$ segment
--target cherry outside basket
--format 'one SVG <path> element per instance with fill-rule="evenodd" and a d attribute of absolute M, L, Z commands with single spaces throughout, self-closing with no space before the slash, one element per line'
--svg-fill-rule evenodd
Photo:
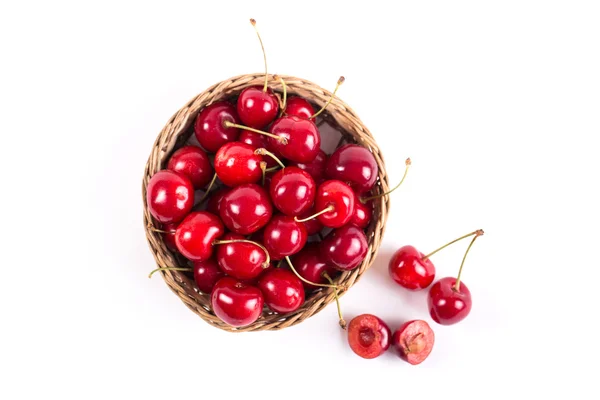
<path fill-rule="evenodd" d="M 151 217 L 146 200 L 146 188 L 151 177 L 160 170 L 164 169 L 172 152 L 187 142 L 193 135 L 193 124 L 199 111 L 216 101 L 234 98 L 246 87 L 264 84 L 264 73 L 237 76 L 217 83 L 193 98 L 172 116 L 159 134 L 153 146 L 145 168 L 142 189 L 142 195 L 144 207 L 144 225 L 148 242 L 158 267 L 178 267 L 187 266 L 187 261 L 181 256 L 170 251 L 164 243 L 162 234 L 151 230 L 152 226 L 161 226 Z M 241 328 L 231 327 L 219 319 L 211 310 L 210 294 L 198 291 L 191 273 L 166 270 L 160 272 L 169 288 L 179 297 L 188 308 L 212 325 L 224 330 L 235 332 L 270 330 L 279 330 L 299 323 L 317 313 L 334 300 L 334 288 L 321 288 L 307 295 L 304 305 L 294 312 L 286 314 L 277 314 L 265 307 L 262 316 L 252 324 Z M 385 193 L 388 189 L 388 181 L 383 156 L 372 135 L 352 109 L 336 96 L 316 122 L 318 126 L 327 125 L 341 134 L 343 143 L 357 143 L 372 151 L 379 168 L 378 180 L 371 194 Z M 341 295 L 359 280 L 361 276 L 371 265 L 377 254 L 385 228 L 389 207 L 389 195 L 375 200 L 372 220 L 366 231 L 369 248 L 364 261 L 354 270 L 344 272 L 335 279 Z M 316 109 L 321 108 L 331 96 L 330 92 L 311 82 L 291 76 L 281 76 L 285 82 L 288 95 L 299 95 L 313 103 Z M 282 86 L 280 81 L 271 78 L 268 86 L 281 95 Z"/>

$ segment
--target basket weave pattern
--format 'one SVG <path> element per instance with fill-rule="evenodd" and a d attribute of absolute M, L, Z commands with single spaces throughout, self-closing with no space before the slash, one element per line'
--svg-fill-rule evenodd
<path fill-rule="evenodd" d="M 264 82 L 264 74 L 247 74 L 228 79 L 214 85 L 192 99 L 171 117 L 156 139 L 145 168 L 142 187 L 142 196 L 144 204 L 144 225 L 149 246 L 159 267 L 173 267 L 182 266 L 178 259 L 165 245 L 161 234 L 152 230 L 150 226 L 159 226 L 149 212 L 146 200 L 146 188 L 151 177 L 157 172 L 165 167 L 172 152 L 188 140 L 191 133 L 190 128 L 200 110 L 214 102 L 232 97 L 247 87 L 257 85 L 261 86 Z M 295 312 L 282 315 L 274 313 L 265 308 L 261 317 L 251 325 L 240 328 L 231 327 L 215 316 L 210 307 L 210 295 L 198 291 L 194 282 L 183 272 L 166 270 L 160 272 L 170 289 L 183 301 L 185 305 L 209 323 L 221 329 L 234 332 L 269 330 L 279 330 L 299 323 L 317 313 L 334 300 L 334 290 L 330 288 L 322 288 L 307 296 L 305 304 Z M 346 141 L 360 144 L 372 152 L 379 167 L 378 181 L 372 193 L 385 193 L 388 189 L 388 181 L 383 156 L 372 135 L 351 108 L 336 96 L 327 109 L 327 118 L 331 120 L 338 126 Z M 365 259 L 358 267 L 351 271 L 344 272 L 334 280 L 341 287 L 339 294 L 341 295 L 359 280 L 361 276 L 371 265 L 378 251 L 385 228 L 389 207 L 389 195 L 374 200 L 374 212 L 372 221 L 366 231 L 369 247 Z M 331 94 L 314 83 L 291 76 L 282 76 L 286 84 L 288 94 L 300 95 L 320 107 L 326 103 Z M 271 79 L 268 86 L 276 92 L 281 92 L 281 82 Z"/>

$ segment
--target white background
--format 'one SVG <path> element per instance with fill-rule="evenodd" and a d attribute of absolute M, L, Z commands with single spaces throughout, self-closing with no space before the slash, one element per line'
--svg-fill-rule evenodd
<path fill-rule="evenodd" d="M 0 9 L 0 89 L 2 249 L 0 289 L 0 399 L 35 398 L 329 398 L 363 397 L 462 399 L 539 396 L 551 393 L 597 399 L 599 297 L 598 292 L 599 246 L 600 9 L 596 1 L 460 1 L 380 2 L 223 2 L 198 0 L 186 2 L 99 1 L 3 2 Z M 334 304 L 300 325 L 278 332 L 231 334 L 211 327 L 187 309 L 159 277 L 146 278 L 154 263 L 143 233 L 141 187 L 142 171 L 156 136 L 170 116 L 189 99 L 212 84 L 238 74 L 262 71 L 262 56 L 248 17 L 257 18 L 272 72 L 300 76 L 332 89 L 339 75 L 348 78 L 338 95 L 356 110 L 384 150 L 391 182 L 401 179 L 405 158 L 411 156 L 414 165 L 403 187 L 393 197 L 386 235 L 377 262 L 342 300 L 347 320 L 365 311 L 380 316 L 394 328 L 407 319 L 427 318 L 425 293 L 408 293 L 390 282 L 386 270 L 391 253 L 401 245 L 412 244 L 425 252 L 476 228 L 486 229 L 468 258 L 463 277 L 474 298 L 472 313 L 460 324 L 444 327 L 433 324 L 437 339 L 431 356 L 421 366 L 410 366 L 389 353 L 375 360 L 362 360 L 351 352 L 338 326 Z M 455 275 L 467 241 L 434 257 L 440 276 Z"/>

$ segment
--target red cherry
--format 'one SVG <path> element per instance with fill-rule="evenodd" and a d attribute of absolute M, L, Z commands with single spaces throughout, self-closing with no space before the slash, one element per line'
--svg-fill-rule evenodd
<path fill-rule="evenodd" d="M 310 236 L 314 235 L 320 232 L 324 227 L 318 219 L 317 217 L 309 218 L 315 214 L 314 206 L 307 211 L 299 215 L 298 219 L 301 220 L 307 232 L 307 235 Z"/>
<path fill-rule="evenodd" d="M 372 359 L 377 357 L 384 353 L 390 347 L 391 331 L 386 323 L 376 316 L 369 314 L 362 314 L 352 319 L 348 326 L 348 342 L 352 350 L 361 357 L 367 359 Z"/>
<path fill-rule="evenodd" d="M 434 280 L 436 270 L 434 264 L 413 246 L 403 246 L 395 252 L 389 263 L 388 270 L 392 279 L 401 286 L 410 290 L 420 290 L 428 287 Z"/>
<path fill-rule="evenodd" d="M 207 211 L 218 216 L 220 215 L 220 210 L 223 197 L 230 191 L 230 188 L 226 188 L 224 187 L 213 192 L 209 199 L 207 203 L 206 211 Z"/>
<path fill-rule="evenodd" d="M 327 264 L 320 253 L 319 246 L 317 243 L 310 243 L 299 252 L 292 257 L 292 263 L 299 275 L 308 281 L 320 284 L 324 284 L 328 282 L 322 273 L 326 272 L 331 277 L 333 277 L 338 273 L 331 265 Z M 304 282 L 303 283 L 306 289 L 310 290 L 318 287 L 305 282 Z"/>
<path fill-rule="evenodd" d="M 162 230 L 166 233 L 163 233 L 163 239 L 165 243 L 166 246 L 171 250 L 176 251 L 177 249 L 175 241 L 175 232 L 177 228 L 178 224 L 176 223 L 167 223 L 169 224 L 164 224 Z"/>
<path fill-rule="evenodd" d="M 190 180 L 186 177 L 178 173 L 168 170 L 162 170 L 153 175 L 148 182 L 146 197 L 149 211 L 156 220 L 162 223 L 178 222 L 182 220 L 190 211 L 193 205 L 194 199 L 194 189 Z"/>
<path fill-rule="evenodd" d="M 263 294 L 266 303 L 270 309 L 278 313 L 289 313 L 297 310 L 304 303 L 305 297 L 304 289 L 301 281 L 290 271 L 278 268 L 274 268 L 263 275 L 258 282 L 258 287 Z"/>
<path fill-rule="evenodd" d="M 266 225 L 272 217 L 272 206 L 267 193 L 262 187 L 256 184 L 244 184 L 236 187 L 230 190 L 224 197 L 221 203 L 220 215 L 223 222 L 228 229 L 236 233 L 247 235 L 257 231 Z"/>
<path fill-rule="evenodd" d="M 325 166 L 327 162 L 327 156 L 325 152 L 320 149 L 317 155 L 314 160 L 308 163 L 293 163 L 291 164 L 305 171 L 312 176 L 315 182 L 319 182 L 323 180 L 324 176 Z"/>
<path fill-rule="evenodd" d="M 308 119 L 315 113 L 314 109 L 310 103 L 305 99 L 301 97 L 297 96 L 292 96 L 287 99 L 287 104 L 285 110 L 285 114 L 291 116 L 295 116 L 301 118 Z"/>
<path fill-rule="evenodd" d="M 264 299 L 261 291 L 257 288 L 246 284 L 230 277 L 224 277 L 216 283 L 211 294 L 211 302 L 212 308 L 216 316 L 229 325 L 235 327 L 241 327 L 249 325 L 256 321 L 262 313 L 264 303 Z"/>
<path fill-rule="evenodd" d="M 470 291 L 464 283 L 460 282 L 459 290 L 454 289 L 457 279 L 453 277 L 448 277 L 440 279 L 431 288 L 428 295 L 428 304 L 430 315 L 434 321 L 442 325 L 451 325 L 461 321 L 469 314 L 472 307 L 472 300 Z"/>
<path fill-rule="evenodd" d="M 206 107 L 199 113 L 195 123 L 194 128 L 196 138 L 202 147 L 209 152 L 215 152 L 227 142 L 235 141 L 239 134 L 239 129 L 235 127 L 226 127 L 224 122 L 228 122 L 236 124 L 240 123 L 235 107 L 230 103 L 226 101 L 219 101 Z"/>
<path fill-rule="evenodd" d="M 232 142 L 224 145 L 217 151 L 214 162 L 215 167 L 215 171 L 219 179 L 226 185 L 232 187 L 248 183 L 256 183 L 261 179 L 262 175 L 260 164 L 262 157 L 254 152 L 254 148 L 248 144 L 237 142 Z"/>
<path fill-rule="evenodd" d="M 344 271 L 351 270 L 357 267 L 364 259 L 368 250 L 368 244 L 366 236 L 362 230 L 352 225 L 347 225 L 343 227 L 332 231 L 321 243 L 321 253 L 325 260 L 337 269 Z"/>
<path fill-rule="evenodd" d="M 272 134 L 285 139 L 286 143 L 272 137 L 268 138 L 269 145 L 280 153 L 285 158 L 294 162 L 307 163 L 312 162 L 319 153 L 321 141 L 320 135 L 317 127 L 312 120 L 303 119 L 293 116 L 285 116 L 276 120 L 272 125 L 269 131 Z"/>
<path fill-rule="evenodd" d="M 347 144 L 338 148 L 329 158 L 326 165 L 325 173 L 328 178 L 340 180 L 346 182 L 350 182 L 350 186 L 360 194 L 368 191 L 372 189 L 377 179 L 378 173 L 378 165 L 373 155 L 367 148 L 354 144 Z"/>
<path fill-rule="evenodd" d="M 315 202 L 315 209 L 320 210 L 321 214 L 317 217 L 322 224 L 327 227 L 336 228 L 343 226 L 349 222 L 354 212 L 355 202 L 355 195 L 351 188 L 343 182 L 335 180 L 329 180 L 324 182 L 318 187 Z M 325 212 L 321 211 L 329 210 Z"/>
<path fill-rule="evenodd" d="M 250 145 L 253 149 L 264 148 L 268 147 L 268 143 L 265 136 L 262 134 L 247 130 L 242 130 L 238 139 L 238 141 Z M 267 167 L 270 168 L 276 166 L 277 162 L 273 158 L 269 157 L 264 157 L 264 161 L 267 163 Z"/>
<path fill-rule="evenodd" d="M 426 321 L 420 320 L 413 320 L 405 323 L 397 330 L 394 333 L 392 337 L 392 344 L 395 351 L 399 357 L 413 365 L 421 364 L 430 354 L 434 344 L 435 336 L 433 331 Z"/>
<path fill-rule="evenodd" d="M 302 249 L 306 243 L 307 239 L 307 234 L 303 224 L 296 221 L 292 217 L 281 215 L 275 215 L 266 226 L 264 230 L 264 235 L 263 242 L 272 259 L 276 260 L 280 260 L 287 256 L 293 255 Z"/>
<path fill-rule="evenodd" d="M 234 242 L 237 240 L 245 240 L 244 236 L 233 233 L 228 233 L 222 237 L 219 241 L 215 242 L 218 246 L 216 253 L 218 264 L 225 273 L 237 279 L 244 280 L 253 279 L 262 273 L 269 265 L 266 252 L 259 245 L 248 242 Z M 229 241 L 235 241 L 231 243 L 225 243 Z"/>
<path fill-rule="evenodd" d="M 209 259 L 211 257 L 213 249 L 212 243 L 224 234 L 224 228 L 220 219 L 213 214 L 203 211 L 190 213 L 178 226 L 175 235 L 175 239 L 177 248 L 182 255 L 192 261 L 201 261 Z"/>
<path fill-rule="evenodd" d="M 276 172 L 271 179 L 270 188 L 270 195 L 274 206 L 283 213 L 290 216 L 297 216 L 311 208 L 315 199 L 316 187 L 314 180 L 308 173 L 296 167 L 291 166 L 282 169 Z"/>
<path fill-rule="evenodd" d="M 213 169 L 207 155 L 203 150 L 196 146 L 189 145 L 182 147 L 173 153 L 168 162 L 167 169 L 177 172 L 189 178 L 195 189 L 201 189 L 209 183 L 213 174 Z"/>
<path fill-rule="evenodd" d="M 226 275 L 219 268 L 213 257 L 209 259 L 204 261 L 195 261 L 193 269 L 194 279 L 199 290 L 207 294 L 210 294 L 217 281 Z"/>
<path fill-rule="evenodd" d="M 237 101 L 237 112 L 243 124 L 256 129 L 262 129 L 275 119 L 279 111 L 279 103 L 277 98 L 271 89 L 264 91 L 262 86 L 254 86 L 244 89 L 240 94 Z"/>
<path fill-rule="evenodd" d="M 365 204 L 357 197 L 355 197 L 355 201 L 354 212 L 349 222 L 349 223 L 358 227 L 364 229 L 368 226 L 371 221 L 372 217 L 372 202 Z"/>

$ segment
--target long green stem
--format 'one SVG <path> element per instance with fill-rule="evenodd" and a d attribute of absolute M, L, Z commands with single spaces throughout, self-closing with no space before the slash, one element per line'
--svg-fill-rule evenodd
<path fill-rule="evenodd" d="M 451 245 L 470 236 L 478 234 L 478 232 L 484 232 L 481 230 L 477 230 L 462 236 L 454 240 L 435 250 L 422 258 L 423 261 L 429 258 L 438 252 Z"/>
<path fill-rule="evenodd" d="M 328 100 L 321 109 L 311 116 L 309 119 L 313 119 L 315 118 L 323 112 L 329 105 L 332 101 L 336 94 L 336 93 L 340 86 L 344 83 L 345 79 L 342 75 L 338 80 L 335 88 L 332 94 Z"/>
<path fill-rule="evenodd" d="M 297 272 L 292 263 L 288 255 L 285 258 L 289 266 L 292 271 L 299 279 L 308 284 L 315 286 L 322 287 L 326 287 L 337 288 L 337 286 L 336 285 L 332 283 L 331 285 L 325 284 L 321 284 L 309 281 L 304 278 Z"/>
<path fill-rule="evenodd" d="M 217 174 L 215 173 L 212 178 L 210 183 L 207 189 L 203 195 L 198 203 L 199 204 L 200 204 L 206 199 L 215 183 L 217 176 Z"/>
<path fill-rule="evenodd" d="M 257 35 L 260 42 L 261 47 L 263 55 L 265 70 L 265 80 L 264 84 L 263 93 L 267 91 L 268 84 L 267 65 L 267 61 L 266 54 L 262 40 L 258 30 L 256 26 L 256 20 L 251 18 L 250 22 L 255 30 Z"/>
<path fill-rule="evenodd" d="M 411 159 L 407 158 L 405 162 L 405 171 L 403 176 L 400 182 L 393 188 L 385 193 L 372 196 L 365 198 L 360 198 L 360 200 L 363 204 L 371 200 L 385 196 L 390 194 L 400 187 L 404 181 L 407 175 L 409 168 L 412 164 Z"/>
<path fill-rule="evenodd" d="M 460 289 L 460 281 L 463 268 L 465 261 L 470 250 L 475 241 L 478 237 L 483 235 L 483 230 L 478 230 L 469 245 L 465 253 L 460 266 L 456 281 L 454 286 L 454 290 L 458 292 L 460 292 L 459 287 Z"/>
<path fill-rule="evenodd" d="M 150 272 L 150 273 L 148 277 L 151 278 L 154 273 L 158 271 L 166 270 L 177 271 L 192 271 L 192 269 L 191 268 L 177 267 L 160 267 Z"/>
<path fill-rule="evenodd" d="M 339 298 L 338 293 L 338 288 L 334 289 L 334 294 L 337 307 L 338 316 L 339 318 L 339 324 L 342 329 L 346 330 L 347 326 L 346 322 L 343 317 L 342 314 Z M 323 277 L 325 277 L 333 286 L 333 281 L 330 277 L 327 272 L 323 272 Z"/>
<path fill-rule="evenodd" d="M 322 210 L 306 218 L 300 219 L 299 220 L 297 216 L 293 219 L 297 222 L 305 222 L 315 218 L 319 216 L 320 215 L 333 211 L 335 208 L 333 205 L 329 205 L 329 206 Z"/>
<path fill-rule="evenodd" d="M 217 245 L 237 243 L 247 243 L 255 245 L 260 248 L 262 249 L 266 256 L 266 259 L 262 266 L 262 267 L 266 269 L 270 266 L 270 256 L 268 250 L 261 244 L 250 240 L 244 239 L 233 239 L 231 240 L 217 240 L 212 243 L 212 245 Z"/>
<path fill-rule="evenodd" d="M 280 104 L 280 116 L 282 116 L 283 115 L 286 108 L 287 96 L 287 91 L 285 82 L 282 77 L 278 76 L 279 75 L 274 75 L 274 79 L 279 79 L 282 85 L 283 96 L 282 100 Z"/>
<path fill-rule="evenodd" d="M 285 166 L 279 158 L 264 148 L 259 148 L 255 150 L 254 153 L 258 155 L 266 155 L 270 157 L 276 161 L 282 168 L 285 168 Z"/>
<path fill-rule="evenodd" d="M 267 136 L 279 141 L 281 143 L 285 145 L 288 143 L 287 138 L 286 138 L 282 136 L 275 135 L 271 133 L 263 131 L 253 128 L 238 124 L 233 123 L 229 121 L 224 121 L 223 126 L 227 128 L 236 128 L 245 130 L 257 133 L 262 135 Z"/>

